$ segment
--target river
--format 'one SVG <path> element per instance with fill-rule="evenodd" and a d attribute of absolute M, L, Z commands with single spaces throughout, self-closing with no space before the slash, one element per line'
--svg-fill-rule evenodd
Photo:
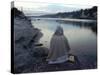
<path fill-rule="evenodd" d="M 42 45 L 48 48 L 50 47 L 50 42 L 51 38 L 55 31 L 58 25 L 62 26 L 63 30 L 64 30 L 64 34 L 68 40 L 70 47 L 71 48 L 70 53 L 75 54 L 73 55 L 78 55 L 80 58 L 82 55 L 82 59 L 86 59 L 85 60 L 90 62 L 91 63 L 95 64 L 96 63 L 97 47 L 97 36 L 96 32 L 94 32 L 91 28 L 92 24 L 94 26 L 96 26 L 96 23 L 94 21 L 90 20 L 91 21 L 85 20 L 81 21 L 81 20 L 76 21 L 68 20 L 68 19 L 66 20 L 62 19 L 64 20 L 57 19 L 59 20 L 55 19 L 45 19 L 47 18 L 43 19 L 42 18 L 38 19 L 40 18 L 36 19 L 32 18 L 31 21 L 34 27 L 39 28 L 43 34 L 43 37 L 40 39 L 40 43 L 44 44 Z"/>

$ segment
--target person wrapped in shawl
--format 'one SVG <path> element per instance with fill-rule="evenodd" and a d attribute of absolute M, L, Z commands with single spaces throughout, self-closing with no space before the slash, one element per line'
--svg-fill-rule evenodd
<path fill-rule="evenodd" d="M 47 60 L 49 64 L 53 64 L 66 62 L 68 59 L 68 53 L 70 49 L 67 38 L 64 36 L 63 28 L 60 26 L 58 26 L 56 30 L 51 39 L 50 46 L 49 54 L 48 55 Z"/>

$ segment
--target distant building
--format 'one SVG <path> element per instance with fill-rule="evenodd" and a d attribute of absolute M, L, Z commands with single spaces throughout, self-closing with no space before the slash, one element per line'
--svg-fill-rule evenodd
<path fill-rule="evenodd" d="M 84 12 L 83 10 L 82 12 L 81 18 L 82 16 L 82 18 L 86 18 L 87 17 Z"/>

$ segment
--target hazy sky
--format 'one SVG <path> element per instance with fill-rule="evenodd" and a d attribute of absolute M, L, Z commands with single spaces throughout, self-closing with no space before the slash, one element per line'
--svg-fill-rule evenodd
<path fill-rule="evenodd" d="M 70 5 L 62 3 L 42 3 L 38 2 L 40 3 L 34 2 L 36 3 L 32 2 L 27 2 L 15 1 L 15 7 L 19 7 L 17 8 L 21 9 L 21 7 L 26 15 L 31 15 L 35 16 L 47 14 L 51 14 L 59 12 L 66 12 L 75 11 L 81 9 L 91 8 L 93 6 L 86 6 L 74 5 Z"/>

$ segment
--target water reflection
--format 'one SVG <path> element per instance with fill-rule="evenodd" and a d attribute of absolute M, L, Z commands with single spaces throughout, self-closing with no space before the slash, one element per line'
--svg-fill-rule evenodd
<path fill-rule="evenodd" d="M 71 25 L 81 27 L 79 28 L 83 27 L 91 29 L 93 32 L 97 33 L 97 22 L 79 22 L 67 21 L 56 21 L 59 22 L 61 24 L 70 24 Z"/>

